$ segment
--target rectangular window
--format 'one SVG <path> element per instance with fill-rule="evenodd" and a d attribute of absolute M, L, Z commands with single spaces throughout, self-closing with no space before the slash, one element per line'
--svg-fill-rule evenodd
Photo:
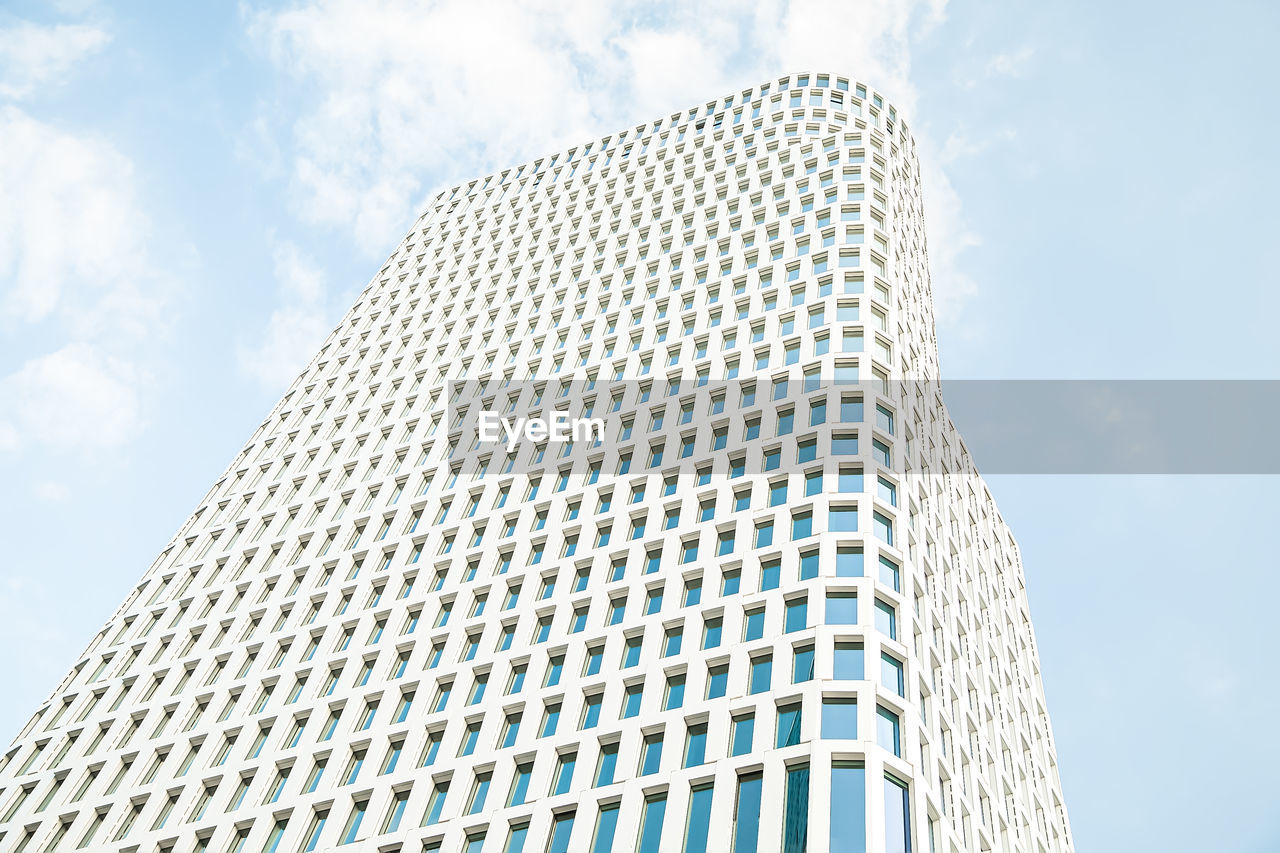
<path fill-rule="evenodd" d="M 865 770 L 862 763 L 837 761 L 832 765 L 830 795 L 830 850 L 845 853 L 868 853 L 865 796 Z"/>
<path fill-rule="evenodd" d="M 892 711 L 882 706 L 877 706 L 877 744 L 897 757 L 901 757 L 900 728 L 900 721 L 898 715 Z"/>
<path fill-rule="evenodd" d="M 884 779 L 884 792 L 886 839 L 885 853 L 912 853 L 911 837 L 909 793 L 908 785 L 887 773 Z"/>
<path fill-rule="evenodd" d="M 706 743 L 708 727 L 706 723 L 690 725 L 687 734 L 683 767 L 687 768 L 700 765 L 705 762 Z"/>
<path fill-rule="evenodd" d="M 893 640 L 897 640 L 896 621 L 896 612 L 893 606 L 877 598 L 875 605 L 875 624 L 876 630 Z"/>
<path fill-rule="evenodd" d="M 552 736 L 556 733 L 561 713 L 561 705 L 557 703 L 552 705 L 548 705 L 545 710 L 542 725 L 539 733 L 539 737 L 547 737 Z"/>
<path fill-rule="evenodd" d="M 771 656 L 763 656 L 751 660 L 749 694 L 754 695 L 770 690 L 771 682 L 772 660 Z"/>
<path fill-rule="evenodd" d="M 878 512 L 873 512 L 873 527 L 876 537 L 892 547 L 894 542 L 893 533 L 893 523 L 889 518 Z"/>
<path fill-rule="evenodd" d="M 603 694 L 588 695 L 585 700 L 580 729 L 584 730 L 595 727 L 599 721 L 603 699 Z"/>
<path fill-rule="evenodd" d="M 799 703 L 779 707 L 778 711 L 775 747 L 780 749 L 798 744 L 801 739 L 802 707 Z"/>
<path fill-rule="evenodd" d="M 708 649 L 717 648 L 721 642 L 723 621 L 721 617 L 708 618 L 705 622 L 702 649 Z"/>
<path fill-rule="evenodd" d="M 895 591 L 900 591 L 900 570 L 897 564 L 883 555 L 879 557 L 880 576 L 879 581 Z"/>
<path fill-rule="evenodd" d="M 842 739 L 853 740 L 857 739 L 857 703 L 855 698 L 847 697 L 824 697 L 822 704 L 822 739 Z"/>
<path fill-rule="evenodd" d="M 596 824 L 593 842 L 589 853 L 611 853 L 613 846 L 620 806 L 616 803 L 601 807 Z"/>
<path fill-rule="evenodd" d="M 665 794 L 657 794 L 646 797 L 643 809 L 637 853 L 661 853 L 660 844 L 663 824 L 665 815 L 666 799 Z"/>
<path fill-rule="evenodd" d="M 575 813 L 571 812 L 566 814 L 559 814 L 554 817 L 550 841 L 546 853 L 569 853 L 570 849 L 569 844 L 572 833 Z"/>
<path fill-rule="evenodd" d="M 450 784 L 446 781 L 436 785 L 429 799 L 423 823 L 424 826 L 434 824 L 440 820 Z"/>
<path fill-rule="evenodd" d="M 683 853 L 708 853 L 711 833 L 710 820 L 714 789 L 712 783 L 705 783 L 693 787 L 691 791 Z"/>
<path fill-rule="evenodd" d="M 643 742 L 639 771 L 637 775 L 644 776 L 657 773 L 660 768 L 663 743 L 663 737 L 660 733 L 646 736 Z"/>
<path fill-rule="evenodd" d="M 805 511 L 794 513 L 792 519 L 792 539 L 795 540 L 806 538 L 813 535 L 813 522 L 812 511 Z"/>
<path fill-rule="evenodd" d="M 576 752 L 560 756 L 551 792 L 552 797 L 566 793 L 571 789 L 573 775 L 576 765 Z"/>
<path fill-rule="evenodd" d="M 782 853 L 807 853 L 807 844 L 809 795 L 809 764 L 787 767 L 784 812 Z"/>
<path fill-rule="evenodd" d="M 601 787 L 614 783 L 619 746 L 617 742 L 602 745 L 594 783 L 594 787 Z"/>
<path fill-rule="evenodd" d="M 837 548 L 836 577 L 862 577 L 864 572 L 863 551 L 861 547 L 847 546 L 841 546 Z"/>
<path fill-rule="evenodd" d="M 528 823 L 521 824 L 512 826 L 508 840 L 502 853 L 523 853 L 528 833 Z"/>
<path fill-rule="evenodd" d="M 682 707 L 683 703 L 685 687 L 685 675 L 675 675 L 667 679 L 666 693 L 663 708 L 665 710 L 674 710 Z"/>
<path fill-rule="evenodd" d="M 829 592 L 826 597 L 826 623 L 830 625 L 841 624 L 857 624 L 857 597 L 855 593 L 839 592 Z"/>
<path fill-rule="evenodd" d="M 466 813 L 471 816 L 483 811 L 488 792 L 492 779 L 492 773 L 483 773 L 477 775 L 473 786 Z"/>
<path fill-rule="evenodd" d="M 814 678 L 814 646 L 806 645 L 795 649 L 793 663 L 792 682 L 797 684 L 809 681 Z"/>
<path fill-rule="evenodd" d="M 533 765 L 530 761 L 529 763 L 517 765 L 513 779 L 510 793 L 507 802 L 508 807 L 522 805 L 526 802 Z"/>
<path fill-rule="evenodd" d="M 801 598 L 786 602 L 784 624 L 784 632 L 789 633 L 804 630 L 807 626 L 807 599 Z"/>
<path fill-rule="evenodd" d="M 761 772 L 753 772 L 739 776 L 732 831 L 732 853 L 756 853 L 758 845 L 759 825 L 761 808 L 762 776 Z"/>
<path fill-rule="evenodd" d="M 709 668 L 706 694 L 706 698 L 713 699 L 722 697 L 726 694 L 728 677 L 728 665 L 720 665 Z"/>
<path fill-rule="evenodd" d="M 864 680 L 864 653 L 862 644 L 853 642 L 837 642 L 834 649 L 833 666 L 833 677 L 838 680 Z"/>
<path fill-rule="evenodd" d="M 877 495 L 892 506 L 897 507 L 897 490 L 895 485 L 883 477 L 877 476 Z"/>
<path fill-rule="evenodd" d="M 856 532 L 858 528 L 858 514 L 856 506 L 832 506 L 830 510 L 830 519 L 829 524 L 830 530 L 838 532 Z"/>
<path fill-rule="evenodd" d="M 733 717 L 732 721 L 731 744 L 731 756 L 737 756 L 746 754 L 752 751 L 754 727 L 754 714 L 745 714 Z"/>
<path fill-rule="evenodd" d="M 901 697 L 905 696 L 904 687 L 905 689 L 903 666 L 902 662 L 887 653 L 881 653 L 881 682 L 889 689 Z"/>
<path fill-rule="evenodd" d="M 624 696 L 622 715 L 623 720 L 639 715 L 643 694 L 643 684 L 635 684 L 627 687 Z"/>

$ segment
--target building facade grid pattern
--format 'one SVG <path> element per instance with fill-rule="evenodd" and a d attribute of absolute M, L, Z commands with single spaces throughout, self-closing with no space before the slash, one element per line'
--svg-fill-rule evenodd
<path fill-rule="evenodd" d="M 1017 548 L 932 386 L 897 382 L 938 376 L 916 146 L 894 107 L 862 83 L 829 73 L 794 74 L 440 193 L 163 553 L 0 760 L 0 849 L 298 851 L 346 848 L 522 853 L 697 851 L 1071 851 L 1071 843 Z M 582 456 L 548 445 L 492 446 L 457 428 L 453 415 L 477 408 L 533 411 L 549 399 L 586 414 L 608 411 L 613 434 Z M 802 404 L 775 404 L 772 390 L 786 382 L 803 389 Z M 809 380 L 834 376 L 857 381 L 848 389 Z"/>

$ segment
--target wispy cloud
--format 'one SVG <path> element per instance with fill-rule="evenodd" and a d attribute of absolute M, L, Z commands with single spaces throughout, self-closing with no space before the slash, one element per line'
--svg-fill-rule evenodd
<path fill-rule="evenodd" d="M 258 340 L 252 343 L 241 342 L 238 352 L 238 362 L 241 370 L 264 386 L 273 389 L 279 389 L 295 377 L 306 365 L 332 326 L 333 321 L 327 284 L 323 272 L 292 243 L 278 242 L 273 253 L 274 269 L 278 292 L 278 305 L 268 320 Z"/>
<path fill-rule="evenodd" d="M 11 334 L 44 344 L 0 378 L 0 451 L 12 451 L 36 442 L 72 452 L 118 446 L 136 435 L 142 424 L 140 393 L 149 380 L 142 353 L 164 334 L 169 282 L 155 270 L 150 254 L 151 224 L 137 197 L 132 162 L 108 141 L 67 130 L 33 117 L 24 107 L 0 104 L 0 322 Z M 22 23 L 0 31 L 1 95 L 29 97 L 69 73 L 73 64 L 107 42 L 105 33 L 79 25 L 40 26 Z"/>
<path fill-rule="evenodd" d="M 249 34 L 280 70 L 316 94 L 297 114 L 260 117 L 251 134 L 261 141 L 264 120 L 272 124 L 291 179 L 295 207 L 306 220 L 347 230 L 370 255 L 380 255 L 425 204 L 430 189 L 468 178 L 794 70 L 826 68 L 863 78 L 888 95 L 910 120 L 918 96 L 910 75 L 914 43 L 944 19 L 946 1 L 867 0 L 838 8 L 817 0 L 648 5 L 631 2 L 537 2 L 448 0 L 430 5 L 393 0 L 372 4 L 350 0 L 312 0 L 281 10 L 249 10 L 244 17 Z M 976 286 L 959 271 L 958 255 L 978 240 L 963 224 L 960 201 L 942 167 L 926 163 L 926 211 L 935 278 L 944 301 L 959 305 Z M 943 146 L 930 144 L 916 127 L 917 140 L 935 153 Z M 848 26 L 830 26 L 833 15 Z"/>
<path fill-rule="evenodd" d="M 986 72 L 988 76 L 999 76 L 1022 77 L 1027 67 L 1035 53 L 1034 47 L 1025 46 L 1011 52 L 1002 52 L 990 58 L 986 65 Z"/>
<path fill-rule="evenodd" d="M 316 89 L 316 98 L 281 130 L 292 136 L 293 179 L 298 209 L 310 220 L 347 227 L 370 252 L 380 251 L 410 221 L 430 188 L 689 105 L 690 99 L 708 97 L 787 71 L 821 65 L 866 76 L 908 106 L 915 98 L 908 79 L 911 34 L 941 15 L 941 3 L 869 2 L 850 4 L 843 17 L 858 26 L 836 27 L 815 25 L 830 20 L 830 8 L 818 2 L 723 2 L 692 7 L 674 3 L 651 8 L 628 2 L 443 2 L 429 5 L 393 0 L 372 5 L 354 0 L 319 0 L 283 10 L 250 11 L 245 18 L 249 33 L 281 70 Z"/>
<path fill-rule="evenodd" d="M 60 312 L 81 326 L 102 323 L 101 310 L 113 312 L 111 326 L 136 322 L 138 313 L 149 313 L 145 297 L 137 291 L 136 280 L 146 265 L 145 243 L 149 226 L 135 196 L 132 163 L 106 141 L 70 133 L 36 119 L 16 107 L 0 107 L 0 309 L 11 318 L 33 323 Z"/>
<path fill-rule="evenodd" d="M 99 344 L 76 341 L 53 352 L 27 360 L 17 371 L 0 381 L 0 389 L 12 410 L 12 421 L 21 434 L 32 440 L 67 449 L 99 450 L 118 446 L 133 436 L 140 426 L 139 390 L 146 376 L 135 362 L 112 354 Z"/>
<path fill-rule="evenodd" d="M 949 134 L 938 155 L 942 164 L 948 166 L 960 160 L 982 154 L 995 145 L 1016 139 L 1016 132 L 1010 128 L 1000 128 L 978 136 L 971 135 L 963 128 L 957 128 Z"/>
<path fill-rule="evenodd" d="M 13 98 L 26 98 L 44 87 L 61 81 L 80 61 L 105 46 L 110 40 L 109 34 L 99 27 L 82 24 L 63 24 L 48 26 L 23 21 L 0 29 L 0 97 Z"/>

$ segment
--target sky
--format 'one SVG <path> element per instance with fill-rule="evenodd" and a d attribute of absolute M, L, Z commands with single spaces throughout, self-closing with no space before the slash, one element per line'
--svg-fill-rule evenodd
<path fill-rule="evenodd" d="M 884 92 L 910 123 L 920 148 L 943 378 L 1279 379 L 1280 256 L 1277 161 L 1280 6 L 1271 3 L 975 2 L 958 1 L 657 3 L 340 0 L 273 4 L 36 3 L 8 0 L 0 8 L 0 538 L 0 740 L 7 742 L 60 680 L 394 248 L 435 190 L 797 70 L 853 74 Z M 1021 550 L 1070 821 L 1079 851 L 1280 850 L 1275 776 L 1280 740 L 1270 735 L 1279 693 L 1275 476 L 999 476 L 987 478 Z M 1187 453 L 1232 443 L 1232 413 L 1204 411 L 1187 399 Z"/>

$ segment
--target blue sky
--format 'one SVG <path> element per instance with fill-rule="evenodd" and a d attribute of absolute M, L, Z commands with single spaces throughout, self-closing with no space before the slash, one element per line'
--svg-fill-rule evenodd
<path fill-rule="evenodd" d="M 857 75 L 887 92 L 911 123 L 922 149 L 941 360 L 945 378 L 1275 378 L 1280 361 L 1276 157 L 1279 6 L 1260 3 L 970 3 L 953 0 L 847 3 L 832 23 L 829 4 L 558 2 L 315 2 L 281 7 L 267 4 L 9 3 L 0 12 L 0 531 L 7 546 L 0 562 L 0 739 L 14 734 L 153 559 L 400 238 L 433 189 L 795 70 L 821 68 Z M 999 475 L 988 479 L 1022 549 L 1070 818 L 1081 851 L 1280 850 L 1270 711 L 1280 702 L 1280 630 L 1271 605 L 1280 595 L 1274 540 L 1275 477 L 1062 477 Z M 1199 412 L 1188 400 L 1188 453 L 1230 441 L 1230 413 Z"/>

